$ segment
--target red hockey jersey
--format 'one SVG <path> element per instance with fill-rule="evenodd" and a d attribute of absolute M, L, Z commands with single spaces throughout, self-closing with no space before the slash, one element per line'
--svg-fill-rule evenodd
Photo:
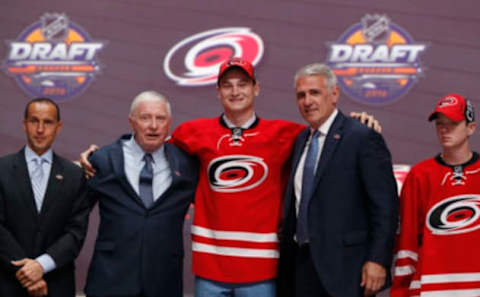
<path fill-rule="evenodd" d="M 432 296 L 445 297 L 458 296 L 467 297 L 480 296 L 480 161 L 478 161 L 478 153 L 474 153 L 472 159 L 465 164 L 457 166 L 450 166 L 444 163 L 440 157 L 424 161 L 413 167 L 409 173 L 403 186 L 400 201 L 400 231 L 397 237 L 394 274 L 394 280 L 391 292 L 391 297 L 410 296 Z"/>
<path fill-rule="evenodd" d="M 288 162 L 296 136 L 305 126 L 286 121 L 258 119 L 249 129 L 228 129 L 221 118 L 201 119 L 182 124 L 171 134 L 174 143 L 189 153 L 197 156 L 200 162 L 199 182 L 195 198 L 195 210 L 192 228 L 193 272 L 197 276 L 217 281 L 234 283 L 253 282 L 275 278 L 277 269 L 278 251 L 277 231 L 281 213 L 281 203 L 288 172 Z"/>

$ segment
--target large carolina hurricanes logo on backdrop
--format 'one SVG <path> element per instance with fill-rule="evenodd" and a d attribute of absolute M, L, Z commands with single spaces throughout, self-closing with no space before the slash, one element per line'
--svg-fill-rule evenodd
<path fill-rule="evenodd" d="M 451 197 L 443 200 L 434 205 L 427 214 L 427 226 L 435 235 L 447 235 L 471 232 L 480 228 L 480 195 L 468 194 Z"/>
<path fill-rule="evenodd" d="M 327 62 L 339 79 L 339 84 L 342 90 L 352 99 L 362 103 L 377 105 L 391 102 L 406 94 L 422 74 L 423 70 L 420 60 L 420 55 L 426 48 L 426 44 L 415 42 L 407 32 L 384 15 L 366 15 L 361 21 L 350 28 L 335 42 L 329 44 L 329 53 Z"/>
<path fill-rule="evenodd" d="M 170 49 L 164 59 L 164 70 L 167 76 L 179 85 L 186 86 L 199 86 L 208 85 L 216 83 L 219 67 L 221 63 L 232 57 L 241 57 L 256 66 L 263 55 L 264 48 L 262 39 L 248 28 L 242 27 L 233 27 L 210 30 L 193 35 L 179 42 Z"/>
<path fill-rule="evenodd" d="M 15 41 L 9 42 L 10 48 L 2 67 L 4 72 L 13 77 L 21 87 L 29 96 L 38 97 L 49 97 L 55 100 L 61 100 L 78 95 L 88 87 L 94 76 L 101 70 L 96 58 L 98 53 L 105 44 L 101 42 L 93 42 L 86 31 L 76 24 L 70 21 L 66 14 L 52 13 L 45 13 L 40 20 L 26 28 Z"/>
<path fill-rule="evenodd" d="M 259 185 L 264 181 L 268 174 L 268 168 L 262 158 L 246 155 L 229 155 L 213 159 L 208 166 L 208 175 L 211 188 L 215 191 L 220 192 L 238 192 L 251 189 Z"/>

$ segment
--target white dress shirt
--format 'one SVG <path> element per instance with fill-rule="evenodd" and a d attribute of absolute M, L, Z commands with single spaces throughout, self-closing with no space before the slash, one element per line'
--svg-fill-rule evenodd
<path fill-rule="evenodd" d="M 132 135 L 131 139 L 123 141 L 124 168 L 126 175 L 128 181 L 137 194 L 139 194 L 139 181 L 140 173 L 145 164 L 143 158 L 145 154 L 144 150 L 141 148 Z M 153 172 L 153 198 L 155 202 L 170 186 L 172 181 L 172 177 L 170 168 L 164 152 L 164 147 L 163 145 L 158 149 L 151 153 L 153 160 L 152 164 Z"/>
<path fill-rule="evenodd" d="M 295 174 L 294 181 L 295 204 L 296 210 L 296 215 L 298 216 L 299 209 L 300 205 L 301 195 L 302 186 L 303 174 L 305 163 L 306 156 L 311 139 L 313 134 L 312 132 L 313 128 L 310 128 L 311 132 L 308 140 L 305 146 L 297 167 Z M 315 171 L 316 171 L 319 159 L 321 155 L 325 141 L 326 136 L 335 118 L 339 111 L 335 108 L 334 110 L 325 122 L 318 128 L 319 134 L 318 138 L 319 150 L 316 160 Z"/>

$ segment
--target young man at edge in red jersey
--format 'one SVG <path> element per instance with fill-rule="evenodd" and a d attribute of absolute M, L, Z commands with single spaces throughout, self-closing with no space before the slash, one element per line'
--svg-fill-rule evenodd
<path fill-rule="evenodd" d="M 479 218 L 480 210 L 478 206 L 480 202 L 480 165 L 478 153 L 472 151 L 469 144 L 469 139 L 476 129 L 473 107 L 469 101 L 457 94 L 448 94 L 439 100 L 433 112 L 429 117 L 429 121 L 434 121 L 438 140 L 442 148 L 442 153 L 415 165 L 409 173 L 403 186 L 400 201 L 400 231 L 396 240 L 394 280 L 390 293 L 392 297 L 421 296 L 428 293 L 432 296 L 480 296 L 480 263 L 478 259 L 478 248 L 476 244 L 480 241 Z"/>

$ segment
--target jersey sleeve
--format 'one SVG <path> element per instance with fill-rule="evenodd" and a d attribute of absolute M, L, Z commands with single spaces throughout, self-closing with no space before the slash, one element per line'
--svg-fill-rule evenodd
<path fill-rule="evenodd" d="M 173 132 L 170 137 L 169 142 L 173 144 L 190 154 L 194 154 L 194 147 L 193 142 L 196 135 L 197 134 L 194 128 L 194 125 L 190 125 L 189 123 L 185 123 L 178 126 Z"/>
<path fill-rule="evenodd" d="M 400 224 L 396 239 L 394 263 L 394 276 L 393 283 L 390 294 L 391 297 L 398 297 L 417 296 L 420 288 L 420 281 L 417 277 L 416 271 L 420 271 L 419 262 L 419 258 L 423 225 L 423 215 L 421 209 L 421 181 L 417 175 L 415 169 L 409 172 L 403 185 L 400 197 L 400 206 L 399 210 L 400 218 Z"/>

